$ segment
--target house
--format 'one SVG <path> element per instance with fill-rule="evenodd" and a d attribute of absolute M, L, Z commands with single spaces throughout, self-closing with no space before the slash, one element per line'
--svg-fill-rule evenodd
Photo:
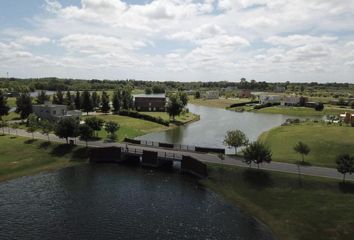
<path fill-rule="evenodd" d="M 344 122 L 348 124 L 354 124 L 354 114 L 346 112 L 344 114 L 340 114 L 340 119 Z"/>
<path fill-rule="evenodd" d="M 219 97 L 219 91 L 206 91 L 203 96 L 203 98 L 208 99 L 218 99 Z"/>
<path fill-rule="evenodd" d="M 166 111 L 166 96 L 164 95 L 140 95 L 134 97 L 134 105 L 136 110 L 139 111 L 155 111 L 162 112 Z"/>
<path fill-rule="evenodd" d="M 44 104 L 38 105 L 33 105 L 33 111 L 39 118 L 51 121 L 57 121 L 63 118 L 71 117 L 78 118 L 81 116 L 81 111 L 78 110 L 68 111 L 66 105 L 61 105 L 53 104 L 50 102 L 45 102 Z"/>
<path fill-rule="evenodd" d="M 241 98 L 251 98 L 252 96 L 251 92 L 250 90 L 246 90 L 245 89 L 241 90 L 238 94 L 238 97 Z"/>
<path fill-rule="evenodd" d="M 293 95 L 289 95 L 291 96 L 287 96 L 283 97 L 282 102 L 281 100 L 281 105 L 284 106 L 296 106 L 300 105 L 300 97 Z"/>
<path fill-rule="evenodd" d="M 279 93 L 284 93 L 286 90 L 286 88 L 282 86 L 277 86 L 274 88 L 274 92 Z"/>
<path fill-rule="evenodd" d="M 271 104 L 280 103 L 282 100 L 282 96 L 278 95 L 261 95 L 259 96 L 260 104 L 264 105 L 265 104 Z"/>

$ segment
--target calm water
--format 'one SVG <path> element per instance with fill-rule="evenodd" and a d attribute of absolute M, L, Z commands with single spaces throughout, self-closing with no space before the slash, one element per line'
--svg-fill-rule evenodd
<path fill-rule="evenodd" d="M 242 112 L 242 113 L 230 111 L 223 109 L 213 108 L 188 104 L 189 111 L 200 115 L 200 120 L 196 122 L 183 126 L 162 132 L 152 133 L 137 138 L 140 139 L 160 142 L 177 143 L 187 145 L 192 145 L 208 147 L 217 147 L 224 148 L 223 142 L 225 135 L 228 130 L 238 129 L 244 132 L 251 141 L 256 140 L 260 134 L 274 127 L 279 126 L 289 118 L 300 118 L 296 117 L 278 114 L 267 114 L 247 112 Z M 319 119 L 322 117 L 311 117 L 311 119 Z"/>
<path fill-rule="evenodd" d="M 5 182 L 0 184 L 0 239 L 169 239 L 231 239 L 264 240 L 273 239 L 271 233 L 259 222 L 224 201 L 214 194 L 201 188 L 194 179 L 178 174 L 174 174 L 143 169 L 128 168 L 115 165 L 101 165 L 99 166 L 83 166 L 65 169 L 57 172 L 41 174 Z"/>

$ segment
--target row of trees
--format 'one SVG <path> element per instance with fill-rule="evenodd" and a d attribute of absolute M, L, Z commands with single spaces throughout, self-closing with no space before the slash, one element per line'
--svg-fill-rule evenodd
<path fill-rule="evenodd" d="M 46 120 L 39 120 L 37 116 L 33 114 L 30 114 L 27 120 L 27 131 L 32 133 L 32 138 L 34 138 L 34 132 L 39 131 L 43 134 L 47 135 L 49 142 L 50 140 L 50 133 L 54 132 L 57 137 L 66 139 L 66 142 L 69 143 L 69 138 L 76 138 L 78 137 L 86 142 L 86 147 L 88 141 L 93 138 L 98 137 L 98 132 L 104 128 L 107 133 L 107 137 L 111 140 L 116 140 L 117 136 L 116 132 L 118 131 L 120 127 L 118 123 L 111 121 L 106 122 L 99 118 L 95 117 L 91 117 L 86 119 L 84 124 L 80 124 L 78 119 L 72 118 L 65 118 L 60 120 L 57 124 L 53 124 L 53 123 Z"/>

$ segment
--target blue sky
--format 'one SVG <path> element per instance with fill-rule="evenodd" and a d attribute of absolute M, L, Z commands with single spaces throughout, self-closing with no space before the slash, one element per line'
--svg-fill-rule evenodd
<path fill-rule="evenodd" d="M 0 76 L 6 76 L 6 72 L 15 77 L 41 77 L 50 76 L 74 78 L 122 79 L 131 78 L 147 80 L 204 81 L 218 81 L 222 80 L 237 81 L 242 77 L 264 81 L 281 81 L 354 82 L 354 0 L 205 0 L 129 0 L 1 0 L 0 5 Z"/>

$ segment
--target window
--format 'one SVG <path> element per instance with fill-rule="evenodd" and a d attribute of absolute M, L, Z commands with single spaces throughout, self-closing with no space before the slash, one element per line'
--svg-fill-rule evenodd
<path fill-rule="evenodd" d="M 53 110 L 53 115 L 56 115 L 56 110 Z"/>

